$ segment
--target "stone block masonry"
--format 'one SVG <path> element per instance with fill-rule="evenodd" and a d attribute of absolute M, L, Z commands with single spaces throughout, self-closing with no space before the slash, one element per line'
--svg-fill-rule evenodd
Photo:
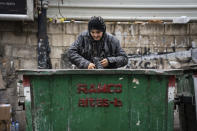
<path fill-rule="evenodd" d="M 178 52 L 183 51 L 187 51 L 192 48 L 192 44 L 197 46 L 197 33 L 196 31 L 197 27 L 197 23 L 179 24 L 166 23 L 162 24 L 146 23 L 137 24 L 129 22 L 106 22 L 107 30 L 110 33 L 116 36 L 120 41 L 121 45 L 131 57 L 136 55 L 140 56 L 152 54 L 161 54 Z M 36 63 L 37 55 L 37 22 L 29 22 L 24 23 L 20 22 L 0 22 L 0 27 L 2 27 L 0 30 L 0 43 L 4 50 L 4 57 L 9 57 L 14 61 L 17 68 L 37 68 L 37 61 Z M 76 39 L 79 34 L 83 31 L 87 30 L 87 20 L 86 22 L 56 23 L 48 23 L 48 30 L 49 42 L 51 49 L 51 54 L 50 54 L 52 61 L 53 65 L 56 65 L 55 68 L 61 68 L 66 66 L 61 66 L 62 60 L 60 55 L 64 53 L 64 49 L 69 47 Z M 26 66 L 17 63 L 30 61 Z"/>

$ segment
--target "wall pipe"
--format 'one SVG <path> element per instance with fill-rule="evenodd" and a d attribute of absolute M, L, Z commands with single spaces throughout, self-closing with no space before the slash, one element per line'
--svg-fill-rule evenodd
<path fill-rule="evenodd" d="M 47 19 L 46 15 L 47 17 L 48 0 L 40 0 L 40 2 L 38 8 L 38 46 L 37 50 L 38 56 L 38 69 L 50 69 L 52 68 L 51 61 L 49 56 L 50 52 L 50 48 L 48 40 L 47 31 Z"/>

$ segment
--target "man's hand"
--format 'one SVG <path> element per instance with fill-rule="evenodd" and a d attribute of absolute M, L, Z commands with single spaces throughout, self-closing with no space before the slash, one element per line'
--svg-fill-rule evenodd
<path fill-rule="evenodd" d="M 88 65 L 88 69 L 95 69 L 96 65 L 95 67 L 95 64 L 91 63 Z"/>
<path fill-rule="evenodd" d="M 103 67 L 107 67 L 109 63 L 107 59 L 106 58 L 102 60 L 101 59 L 101 64 Z"/>

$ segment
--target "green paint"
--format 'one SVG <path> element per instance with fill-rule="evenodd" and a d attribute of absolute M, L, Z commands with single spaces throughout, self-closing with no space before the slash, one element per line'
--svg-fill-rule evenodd
<path fill-rule="evenodd" d="M 33 101 L 32 101 L 34 106 L 33 109 L 33 121 L 35 130 L 41 131 L 44 129 L 48 131 L 53 130 L 58 130 L 56 131 L 63 130 L 67 130 L 68 128 L 68 122 L 67 122 L 70 104 L 69 103 L 69 88 L 68 84 L 69 80 L 69 77 L 63 76 L 59 75 L 61 76 L 46 76 L 38 77 L 40 76 L 31 77 L 33 94 Z"/>
<path fill-rule="evenodd" d="M 147 74 L 134 74 L 122 73 L 120 74 L 115 71 L 109 72 L 105 74 L 100 74 L 93 71 L 91 73 L 87 73 L 78 74 L 76 73 L 50 74 L 39 72 L 40 75 L 33 74 L 30 78 L 32 98 L 31 103 L 32 107 L 26 109 L 28 121 L 32 121 L 33 125 L 26 126 L 28 130 L 42 131 L 44 130 L 51 131 L 117 131 L 172 131 L 173 119 L 171 116 L 173 111 L 172 107 L 172 103 L 168 104 L 168 99 L 167 92 L 169 75 Z M 92 83 L 94 85 L 115 84 L 113 85 L 122 84 L 122 93 L 90 93 L 86 94 L 82 92 L 78 93 L 78 84 L 86 84 L 88 89 Z M 112 102 L 116 98 L 122 102 L 122 106 L 116 107 L 112 104 L 109 104 L 109 107 L 91 107 L 90 105 L 87 107 L 79 107 L 79 99 L 107 99 Z M 30 105 L 30 103 L 26 103 L 26 106 Z"/>
<path fill-rule="evenodd" d="M 166 100 L 167 100 L 166 95 L 167 79 L 166 77 L 154 76 L 149 76 L 137 75 L 135 76 L 131 76 L 129 82 L 131 83 L 129 89 L 130 87 L 130 113 L 131 121 L 130 126 L 131 124 L 131 130 L 138 131 L 146 130 L 147 131 L 155 131 L 159 130 L 162 131 L 166 131 L 166 115 L 167 104 Z M 139 84 L 134 83 L 133 80 L 136 79 L 139 81 Z"/>
<path fill-rule="evenodd" d="M 26 113 L 25 111 L 26 115 L 26 131 L 32 131 L 32 117 L 31 106 L 31 102 L 27 101 L 25 101 L 25 105 Z"/>
<path fill-rule="evenodd" d="M 108 75 L 82 75 L 73 75 L 72 80 L 72 101 L 71 106 L 72 104 L 71 115 L 72 113 L 71 122 L 71 129 L 75 131 L 79 130 L 80 128 L 80 131 L 108 131 L 112 130 L 114 131 L 127 130 L 129 129 L 129 125 L 128 123 L 129 119 L 128 114 L 128 88 L 127 79 L 128 79 L 126 75 L 120 77 L 124 80 L 119 80 L 120 76 L 118 75 L 112 75 L 114 76 Z M 122 93 L 99 93 L 85 94 L 81 93 L 81 94 L 76 93 L 77 91 L 77 84 L 79 84 L 80 83 L 84 83 L 88 85 L 95 84 L 96 86 L 99 82 L 101 85 L 108 84 L 122 84 Z M 115 107 L 111 103 L 109 107 L 78 107 L 78 102 L 80 98 L 103 98 L 107 99 L 111 101 L 115 98 L 116 98 L 122 101 L 123 106 L 121 107 Z"/>

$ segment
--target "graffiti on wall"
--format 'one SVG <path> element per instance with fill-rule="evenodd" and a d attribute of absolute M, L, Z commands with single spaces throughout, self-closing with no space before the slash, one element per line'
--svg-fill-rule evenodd
<path fill-rule="evenodd" d="M 170 53 L 164 54 L 153 54 L 133 56 L 134 55 L 129 55 L 129 61 L 127 66 L 126 67 L 126 68 L 133 69 L 174 69 L 183 68 L 186 66 L 197 64 L 195 60 L 197 59 L 196 56 L 197 51 L 196 47 L 195 49 L 191 49 L 187 51 L 182 51 Z"/>

